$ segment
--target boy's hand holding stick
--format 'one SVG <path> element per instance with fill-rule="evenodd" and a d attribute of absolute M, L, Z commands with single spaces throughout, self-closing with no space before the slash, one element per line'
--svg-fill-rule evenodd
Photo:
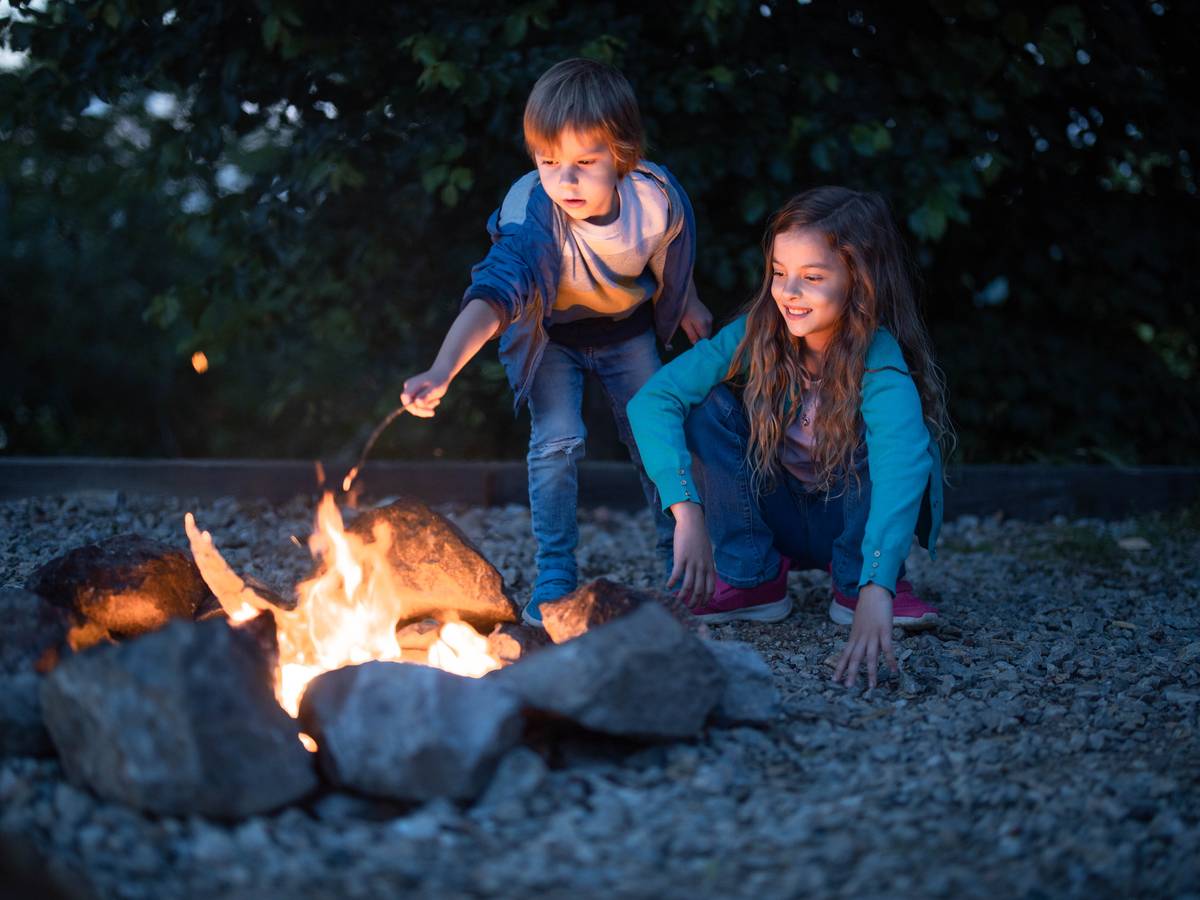
<path fill-rule="evenodd" d="M 401 395 L 401 406 L 391 412 L 376 428 L 369 438 L 357 463 L 343 480 L 343 491 L 348 491 L 360 471 L 371 448 L 383 430 L 403 412 L 407 412 L 419 418 L 432 418 L 452 380 L 463 367 L 499 329 L 500 316 L 483 300 L 472 300 L 458 315 L 447 334 L 432 367 L 405 380 Z"/>
<path fill-rule="evenodd" d="M 448 389 L 452 377 L 432 367 L 431 369 L 413 376 L 404 382 L 401 397 L 401 409 L 420 418 L 431 418 Z"/>

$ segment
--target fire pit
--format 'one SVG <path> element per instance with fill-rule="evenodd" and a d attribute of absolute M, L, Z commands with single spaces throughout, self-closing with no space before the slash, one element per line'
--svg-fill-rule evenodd
<path fill-rule="evenodd" d="M 708 641 L 689 613 L 665 597 L 599 579 L 546 608 L 546 634 L 516 623 L 517 609 L 498 572 L 450 521 L 416 501 L 403 500 L 361 513 L 347 526 L 331 494 L 321 499 L 309 544 L 315 570 L 297 584 L 292 598 L 232 569 L 189 512 L 184 526 L 208 601 L 191 599 L 140 635 L 108 631 L 98 647 L 68 658 L 44 679 L 41 695 L 45 725 L 71 779 L 111 799 L 154 812 L 239 817 L 296 802 L 321 783 L 392 801 L 415 802 L 440 797 L 468 801 L 486 787 L 500 757 L 521 741 L 529 721 L 544 721 L 563 731 L 649 741 L 691 737 L 711 723 L 766 722 L 779 712 L 769 669 L 753 649 Z M 67 584 L 59 599 L 90 595 L 84 586 Z M 121 607 L 119 593 L 104 608 Z"/>
<path fill-rule="evenodd" d="M 318 567 L 315 575 L 297 586 L 295 608 L 282 608 L 272 601 L 272 595 L 246 582 L 225 563 L 208 532 L 199 530 L 190 511 L 185 518 L 185 528 L 197 566 L 231 622 L 237 626 L 266 612 L 274 618 L 278 647 L 278 672 L 275 690 L 280 703 L 294 718 L 298 714 L 301 696 L 310 681 L 320 673 L 373 660 L 421 662 L 458 675 L 478 677 L 500 667 L 502 662 L 490 655 L 486 638 L 458 618 L 458 611 L 451 605 L 434 611 L 453 620 L 441 623 L 427 649 L 400 647 L 396 629 L 421 618 L 429 601 L 410 602 L 413 591 L 391 559 L 399 542 L 387 515 L 372 517 L 369 537 L 347 530 L 332 494 L 327 492 L 319 504 L 314 532 L 307 542 Z M 506 621 L 515 621 L 515 608 L 510 602 L 495 604 L 496 613 Z"/>

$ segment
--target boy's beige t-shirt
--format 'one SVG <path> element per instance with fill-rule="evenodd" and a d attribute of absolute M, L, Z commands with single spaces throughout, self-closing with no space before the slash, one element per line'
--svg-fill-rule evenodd
<path fill-rule="evenodd" d="M 562 251 L 562 267 L 556 300 L 551 315 L 551 324 L 561 324 L 596 317 L 624 318 L 655 293 L 657 285 L 649 264 L 654 255 L 667 252 L 665 238 L 669 223 L 669 201 L 663 189 L 652 179 L 635 171 L 620 180 L 617 187 L 620 209 L 618 218 L 608 225 L 600 226 L 570 218 Z"/>

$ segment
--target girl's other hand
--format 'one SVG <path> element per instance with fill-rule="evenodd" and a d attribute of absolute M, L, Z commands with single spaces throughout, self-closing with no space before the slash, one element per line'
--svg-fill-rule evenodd
<path fill-rule="evenodd" d="M 892 627 L 893 597 L 885 588 L 872 583 L 863 586 L 860 590 L 849 639 L 840 657 L 832 681 L 842 681 L 846 687 L 853 687 L 856 683 L 859 667 L 865 656 L 866 661 L 868 684 L 870 688 L 876 687 L 879 657 L 881 650 L 892 672 L 899 674 L 899 667 L 892 648 Z"/>
<path fill-rule="evenodd" d="M 679 590 L 676 596 L 690 608 L 694 608 L 708 601 L 714 592 L 716 575 L 711 543 L 707 531 L 702 507 L 695 502 L 683 501 L 672 505 L 670 509 L 675 519 L 673 548 L 674 552 L 674 565 L 666 586 L 670 590 L 682 579 Z"/>
<path fill-rule="evenodd" d="M 694 344 L 711 335 L 713 318 L 711 313 L 698 297 L 693 293 L 685 309 L 680 325 L 690 341 Z"/>
<path fill-rule="evenodd" d="M 436 408 L 447 391 L 451 379 L 436 369 L 431 369 L 411 377 L 404 382 L 401 398 L 401 404 L 407 412 L 417 417 L 426 418 L 434 416 Z"/>

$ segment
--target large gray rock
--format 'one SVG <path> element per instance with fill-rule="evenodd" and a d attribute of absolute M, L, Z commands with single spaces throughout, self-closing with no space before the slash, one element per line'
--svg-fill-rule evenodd
<path fill-rule="evenodd" d="M 124 639 L 157 630 L 174 618 L 192 619 L 211 594 L 193 560 L 187 552 L 135 534 L 122 534 L 97 543 L 78 547 L 39 568 L 28 580 L 26 588 L 77 616 L 71 642 L 74 649 L 83 649 L 107 638 Z"/>
<path fill-rule="evenodd" d="M 390 559 L 401 595 L 402 621 L 432 618 L 442 622 L 459 618 L 486 634 L 496 623 L 517 621 L 519 610 L 505 589 L 499 572 L 455 525 L 416 499 L 403 498 L 387 506 L 365 512 L 346 529 L 370 542 L 382 527 L 391 531 Z"/>
<path fill-rule="evenodd" d="M 756 649 L 746 643 L 734 641 L 707 641 L 706 646 L 726 674 L 726 687 L 712 715 L 713 721 L 719 724 L 767 724 L 781 713 L 781 701 L 769 666 Z"/>
<path fill-rule="evenodd" d="M 499 762 L 489 785 L 478 801 L 476 809 L 497 812 L 503 807 L 508 819 L 524 818 L 524 811 L 520 808 L 524 801 L 538 793 L 548 777 L 549 769 L 542 757 L 535 751 L 525 746 L 518 746 L 509 751 Z"/>
<path fill-rule="evenodd" d="M 53 668 L 66 648 L 69 618 L 66 612 L 48 603 L 37 595 L 19 588 L 2 588 L 0 592 L 0 756 L 37 756 L 53 754 L 53 746 L 42 722 L 39 686 L 43 674 Z"/>
<path fill-rule="evenodd" d="M 490 778 L 497 759 L 520 739 L 523 724 L 519 699 L 493 681 L 461 677 L 426 666 L 377 661 L 327 672 L 312 680 L 301 702 L 300 719 L 306 733 L 316 738 L 321 770 L 334 785 L 374 796 L 407 801 L 424 801 L 439 797 L 466 799 L 476 796 Z"/>
<path fill-rule="evenodd" d="M 651 738 L 679 738 L 697 734 L 721 697 L 726 683 L 723 672 L 704 643 L 657 603 L 647 603 L 570 641 L 546 648 L 486 677 L 516 692 L 528 708 L 571 720 L 587 728 L 612 735 Z"/>
<path fill-rule="evenodd" d="M 647 603 L 653 603 L 663 606 L 685 627 L 702 635 L 707 635 L 707 628 L 673 594 L 641 590 L 604 578 L 598 578 L 580 586 L 574 591 L 555 601 L 541 604 L 540 608 L 546 633 L 556 643 L 562 643 L 578 637 L 593 628 L 620 617 Z"/>
<path fill-rule="evenodd" d="M 173 622 L 162 630 L 122 644 L 98 647 L 63 661 L 43 682 L 41 693 L 44 719 L 69 778 L 103 796 L 153 813 L 177 815 L 198 814 L 223 818 L 237 818 L 271 810 L 305 796 L 317 783 L 312 756 L 299 744 L 297 724 L 275 703 L 271 674 L 254 637 L 217 620 L 205 623 Z"/>

